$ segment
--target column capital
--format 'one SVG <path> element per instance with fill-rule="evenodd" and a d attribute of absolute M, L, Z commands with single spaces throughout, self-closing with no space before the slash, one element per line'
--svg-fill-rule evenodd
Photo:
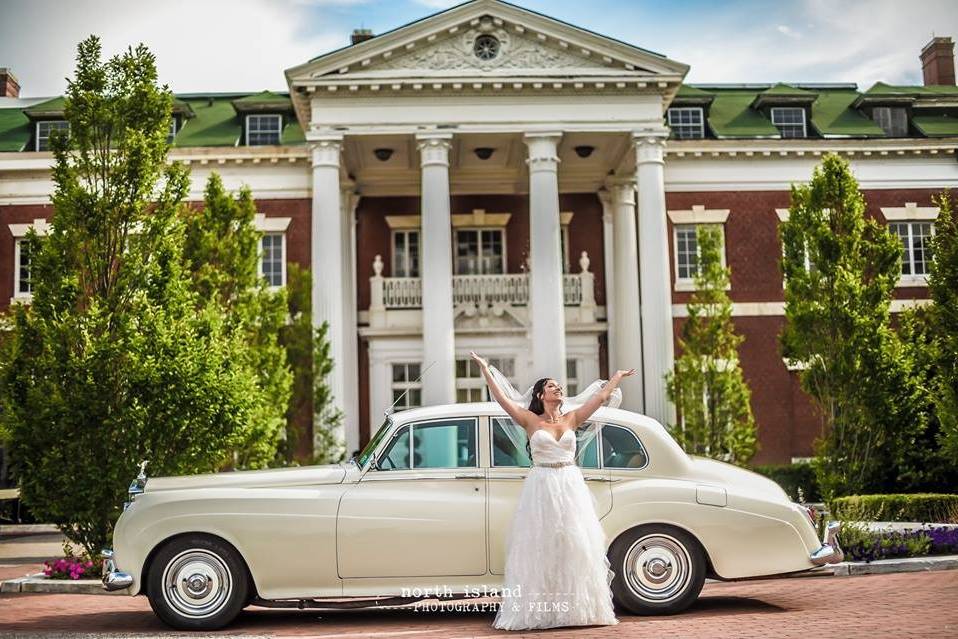
<path fill-rule="evenodd" d="M 532 131 L 523 133 L 523 140 L 527 147 L 528 153 L 527 163 L 531 172 L 541 170 L 556 171 L 560 160 L 557 154 L 557 146 L 563 134 L 559 131 Z"/>
<path fill-rule="evenodd" d="M 338 168 L 340 165 L 340 159 L 343 139 L 341 135 L 327 135 L 321 137 L 315 138 L 310 141 L 310 147 L 312 155 L 312 165 L 314 168 L 324 166 Z"/>
<path fill-rule="evenodd" d="M 639 165 L 649 163 L 664 163 L 664 149 L 668 135 L 668 131 L 662 128 L 637 129 L 632 132 L 632 141 L 636 148 L 636 164 Z"/>
<path fill-rule="evenodd" d="M 618 175 L 607 177 L 604 183 L 604 189 L 608 192 L 611 204 L 614 206 L 629 205 L 635 205 L 636 176 L 632 173 L 625 175 Z"/>
<path fill-rule="evenodd" d="M 421 166 L 423 167 L 432 165 L 449 166 L 449 152 L 451 148 L 453 135 L 452 133 L 439 132 L 429 132 L 427 133 L 417 133 L 415 137 L 420 154 Z"/>

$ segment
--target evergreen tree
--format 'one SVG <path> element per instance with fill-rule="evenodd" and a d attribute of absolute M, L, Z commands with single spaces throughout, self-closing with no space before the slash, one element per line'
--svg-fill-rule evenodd
<path fill-rule="evenodd" d="M 225 315 L 227 329 L 248 346 L 242 350 L 243 361 L 236 363 L 250 368 L 257 376 L 258 393 L 249 399 L 256 407 L 227 463 L 242 468 L 266 467 L 275 459 L 281 439 L 285 436 L 286 413 L 291 394 L 292 374 L 287 363 L 286 352 L 278 340 L 287 318 L 287 298 L 285 289 L 272 290 L 259 273 L 261 233 L 253 226 L 257 208 L 248 187 L 241 188 L 236 198 L 226 191 L 220 176 L 215 172 L 209 177 L 205 190 L 204 205 L 198 209 L 183 207 L 186 235 L 184 259 L 185 270 L 191 274 L 200 307 L 209 306 Z"/>
<path fill-rule="evenodd" d="M 213 471 L 258 415 L 259 379 L 247 364 L 246 344 L 233 332 L 218 306 L 200 303 L 183 268 L 184 229 L 179 210 L 188 191 L 189 174 L 183 165 L 167 163 L 172 96 L 166 86 L 158 87 L 154 56 L 142 45 L 102 62 L 100 39 L 92 36 L 79 44 L 75 79 L 68 82 L 65 109 L 70 134 L 51 138 L 55 158 L 52 231 L 42 239 L 32 232 L 27 239 L 31 254 L 32 304 L 15 308 L 12 332 L 0 359 L 0 416 L 9 435 L 10 451 L 20 479 L 21 498 L 36 516 L 52 523 L 92 555 L 108 542 L 139 460 L 148 459 L 152 476 Z"/>
<path fill-rule="evenodd" d="M 678 423 L 670 427 L 672 434 L 686 452 L 744 465 L 757 451 L 756 425 L 750 406 L 750 393 L 738 361 L 737 348 L 744 338 L 735 333 L 731 316 L 732 304 L 726 292 L 731 271 L 721 264 L 722 231 L 707 225 L 698 225 L 696 235 L 699 248 L 699 268 L 695 278 L 696 290 L 687 306 L 688 316 L 678 340 L 682 353 L 666 377 L 668 398 L 677 406 Z"/>
<path fill-rule="evenodd" d="M 865 203 L 846 161 L 833 154 L 826 154 L 807 185 L 792 185 L 789 219 L 779 226 L 785 253 L 781 263 L 785 279 L 785 325 L 780 337 L 783 356 L 806 363 L 799 376 L 802 388 L 818 405 L 823 423 L 817 444 L 816 473 L 826 500 L 836 495 L 879 489 L 890 482 L 894 469 L 888 454 L 896 442 L 924 429 L 917 406 L 918 388 L 907 353 L 889 323 L 890 298 L 901 271 L 900 241 L 875 220 L 864 218 Z"/>

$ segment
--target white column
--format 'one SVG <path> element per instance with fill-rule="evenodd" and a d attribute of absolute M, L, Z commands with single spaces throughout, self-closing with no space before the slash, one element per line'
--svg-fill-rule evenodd
<path fill-rule="evenodd" d="M 614 251 L 613 218 L 610 193 L 607 189 L 603 188 L 598 191 L 598 196 L 602 205 L 604 270 L 605 298 L 605 305 L 607 328 L 607 359 L 610 376 L 617 368 L 614 313 L 615 309 L 615 300 L 614 289 L 615 285 L 614 266 Z"/>
<path fill-rule="evenodd" d="M 312 287 L 311 291 L 312 321 L 315 328 L 325 322 L 329 322 L 328 337 L 330 344 L 330 355 L 334 363 L 328 379 L 335 407 L 347 412 L 346 400 L 347 336 L 355 331 L 346 328 L 343 291 L 347 275 L 344 266 L 344 221 L 341 201 L 340 164 L 342 136 L 325 136 L 314 141 L 312 148 L 313 181 L 312 189 L 311 242 Z M 344 423 L 338 435 L 349 445 Z M 347 456 L 353 451 L 348 449 Z"/>
<path fill-rule="evenodd" d="M 675 423 L 675 407 L 667 398 L 664 375 L 673 368 L 674 350 L 671 305 L 670 271 L 664 184 L 664 159 L 665 131 L 651 130 L 633 133 L 636 152 L 639 235 L 639 267 L 640 277 L 643 359 L 645 378 L 645 413 L 666 425 Z"/>
<path fill-rule="evenodd" d="M 348 458 L 354 450 L 359 449 L 359 385 L 357 329 L 358 319 L 356 277 L 356 257 L 355 244 L 356 210 L 360 197 L 352 183 L 342 190 L 341 200 L 343 212 L 343 298 L 344 354 L 342 367 L 345 387 L 343 400 L 346 453 Z"/>
<path fill-rule="evenodd" d="M 454 403 L 456 398 L 455 385 L 455 354 L 452 273 L 452 250 L 449 178 L 449 155 L 452 133 L 430 133 L 416 135 L 421 158 L 421 257 L 423 340 L 423 380 L 422 396 L 424 405 Z"/>
<path fill-rule="evenodd" d="M 562 134 L 557 132 L 540 132 L 524 134 L 524 140 L 528 148 L 530 231 L 530 249 L 531 265 L 529 301 L 529 314 L 532 338 L 533 378 L 551 377 L 566 385 L 565 314 L 564 309 L 558 186 L 558 165 L 557 146 Z"/>
<path fill-rule="evenodd" d="M 613 258 L 614 305 L 610 323 L 614 328 L 615 367 L 619 369 L 636 368 L 637 374 L 622 381 L 623 399 L 622 408 L 644 414 L 645 405 L 643 389 L 644 370 L 642 356 L 642 334 L 640 318 L 639 261 L 636 225 L 635 179 L 631 176 L 626 179 L 610 180 L 607 184 L 612 218 Z"/>

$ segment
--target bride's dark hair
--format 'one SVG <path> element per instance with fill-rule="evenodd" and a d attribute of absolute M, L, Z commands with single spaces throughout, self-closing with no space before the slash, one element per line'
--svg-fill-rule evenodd
<path fill-rule="evenodd" d="M 544 412 L 544 405 L 540 397 L 544 390 L 546 384 L 550 378 L 541 378 L 533 386 L 532 397 L 528 410 L 537 415 L 542 415 Z"/>

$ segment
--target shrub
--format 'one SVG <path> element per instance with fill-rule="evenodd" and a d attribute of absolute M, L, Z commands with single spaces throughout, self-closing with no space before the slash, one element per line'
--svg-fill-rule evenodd
<path fill-rule="evenodd" d="M 805 501 L 814 502 L 822 500 L 814 469 L 811 464 L 805 463 L 796 464 L 771 464 L 754 466 L 752 470 L 771 479 L 781 486 L 792 500 L 799 500 L 799 488 Z"/>
<path fill-rule="evenodd" d="M 897 521 L 951 523 L 958 523 L 958 494 L 942 494 L 920 493 L 914 494 L 858 495 L 836 498 L 829 503 L 829 510 L 834 518 L 862 521 Z"/>
<path fill-rule="evenodd" d="M 921 530 L 874 531 L 857 522 L 845 522 L 838 537 L 839 542 L 849 560 L 866 562 L 882 559 L 958 553 L 958 529 L 954 528 L 939 527 Z"/>

